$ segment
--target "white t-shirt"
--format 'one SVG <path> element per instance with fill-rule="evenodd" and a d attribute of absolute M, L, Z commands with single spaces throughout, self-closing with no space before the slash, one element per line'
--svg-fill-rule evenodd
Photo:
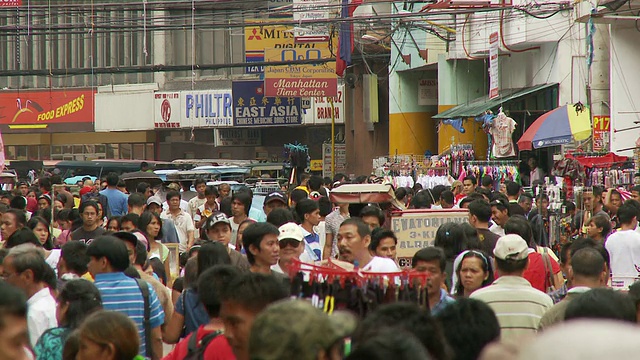
<path fill-rule="evenodd" d="M 500 226 L 494 223 L 489 229 L 489 230 L 499 236 L 505 236 L 505 232 L 503 228 Z"/>
<path fill-rule="evenodd" d="M 370 262 L 360 270 L 366 272 L 389 273 L 392 272 L 399 272 L 400 270 L 396 262 L 391 259 L 382 257 L 374 256 Z"/>
<path fill-rule="evenodd" d="M 619 230 L 608 237 L 605 246 L 610 255 L 611 271 L 613 279 L 617 276 L 630 277 L 635 277 L 639 275 L 640 263 L 640 235 L 634 230 Z"/>
<path fill-rule="evenodd" d="M 56 274 L 56 277 L 58 274 L 57 265 L 61 256 L 61 250 L 59 249 L 53 249 L 45 260 L 48 265 L 53 269 Z"/>

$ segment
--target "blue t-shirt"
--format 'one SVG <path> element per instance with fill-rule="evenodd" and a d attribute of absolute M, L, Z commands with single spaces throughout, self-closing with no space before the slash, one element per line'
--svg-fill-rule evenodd
<path fill-rule="evenodd" d="M 198 329 L 202 325 L 208 324 L 210 320 L 207 312 L 204 306 L 200 301 L 197 293 L 192 288 L 188 288 L 180 295 L 175 307 L 175 311 L 184 317 L 185 333 L 184 335 L 187 336 Z"/>
<path fill-rule="evenodd" d="M 127 214 L 128 208 L 128 196 L 122 192 L 116 189 L 111 189 L 107 188 L 99 193 L 107 197 L 109 210 L 109 217 L 114 216 L 122 216 Z"/>

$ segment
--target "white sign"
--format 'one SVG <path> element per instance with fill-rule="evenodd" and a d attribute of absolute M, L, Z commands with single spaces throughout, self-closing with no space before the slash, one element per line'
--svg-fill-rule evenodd
<path fill-rule="evenodd" d="M 181 128 L 180 117 L 181 110 L 180 103 L 180 92 L 158 92 L 154 94 L 154 128 L 158 129 L 169 128 Z"/>
<path fill-rule="evenodd" d="M 498 61 L 499 51 L 499 36 L 498 32 L 490 33 L 489 42 L 489 59 L 490 57 L 489 70 L 490 83 L 489 90 L 489 98 L 492 99 L 499 97 L 499 65 Z"/>
<path fill-rule="evenodd" d="M 239 128 L 241 129 L 214 129 L 214 144 L 216 147 L 221 146 L 242 147 L 241 146 L 261 146 L 261 130 L 259 129 Z"/>
<path fill-rule="evenodd" d="M 293 0 L 293 15 L 294 21 L 320 21 L 329 19 L 329 0 Z M 329 30 L 327 22 L 313 25 L 309 24 L 303 24 L 295 27 L 294 36 L 295 42 L 323 42 L 329 40 Z"/>
<path fill-rule="evenodd" d="M 335 170 L 333 175 L 331 172 L 331 167 L 332 157 L 331 144 L 326 144 L 326 142 L 323 146 L 323 177 L 330 177 L 332 178 L 335 173 L 346 173 L 346 144 L 342 143 L 335 143 Z"/>
<path fill-rule="evenodd" d="M 227 90 L 182 91 L 180 91 L 181 113 L 181 123 L 182 127 L 231 127 L 233 124 L 233 102 L 232 93 L 230 89 Z"/>
<path fill-rule="evenodd" d="M 424 106 L 429 105 L 438 105 L 437 87 L 438 85 L 437 79 L 420 79 L 418 87 L 418 105 Z"/>
<path fill-rule="evenodd" d="M 303 115 L 303 124 L 310 125 L 316 125 L 331 124 L 332 120 L 331 115 L 331 108 L 330 97 L 316 97 L 311 99 L 311 105 L 309 109 L 306 109 Z M 344 92 L 345 88 L 343 84 L 342 85 L 338 85 L 337 96 L 333 97 L 335 121 L 336 124 L 344 124 Z"/>

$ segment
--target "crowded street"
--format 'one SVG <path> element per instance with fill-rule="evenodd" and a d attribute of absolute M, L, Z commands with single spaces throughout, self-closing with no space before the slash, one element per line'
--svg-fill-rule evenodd
<path fill-rule="evenodd" d="M 633 70 L 640 53 L 636 23 L 640 0 L 549 2 L 463 0 L 405 1 L 381 0 L 0 0 L 0 360 L 551 360 L 636 359 L 640 321 L 640 117 L 633 98 L 640 92 L 640 75 Z"/>

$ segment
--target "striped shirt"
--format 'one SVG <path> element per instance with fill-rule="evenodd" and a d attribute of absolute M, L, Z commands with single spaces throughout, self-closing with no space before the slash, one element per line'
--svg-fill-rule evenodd
<path fill-rule="evenodd" d="M 304 236 L 305 244 L 305 251 L 309 256 L 309 257 L 315 261 L 322 260 L 322 248 L 320 242 L 320 238 L 318 234 L 311 232 L 306 231 L 301 225 L 300 228 Z"/>
<path fill-rule="evenodd" d="M 501 338 L 506 339 L 515 338 L 524 335 L 536 334 L 541 319 L 547 310 L 553 306 L 553 302 L 548 295 L 532 287 L 530 283 L 525 279 L 519 276 L 502 276 L 494 281 L 492 285 L 478 290 L 472 293 L 470 297 L 484 302 L 490 306 L 495 312 L 501 328 Z"/>
<path fill-rule="evenodd" d="M 144 326 L 144 300 L 140 289 L 135 279 L 131 278 L 120 272 L 97 274 L 94 283 L 100 292 L 102 299 L 103 310 L 116 311 L 125 314 L 137 325 L 140 338 L 140 353 L 147 356 Z M 149 300 L 151 308 L 150 315 L 150 319 L 151 329 L 161 326 L 164 322 L 164 312 L 155 292 L 152 286 L 147 283 L 149 288 Z"/>

